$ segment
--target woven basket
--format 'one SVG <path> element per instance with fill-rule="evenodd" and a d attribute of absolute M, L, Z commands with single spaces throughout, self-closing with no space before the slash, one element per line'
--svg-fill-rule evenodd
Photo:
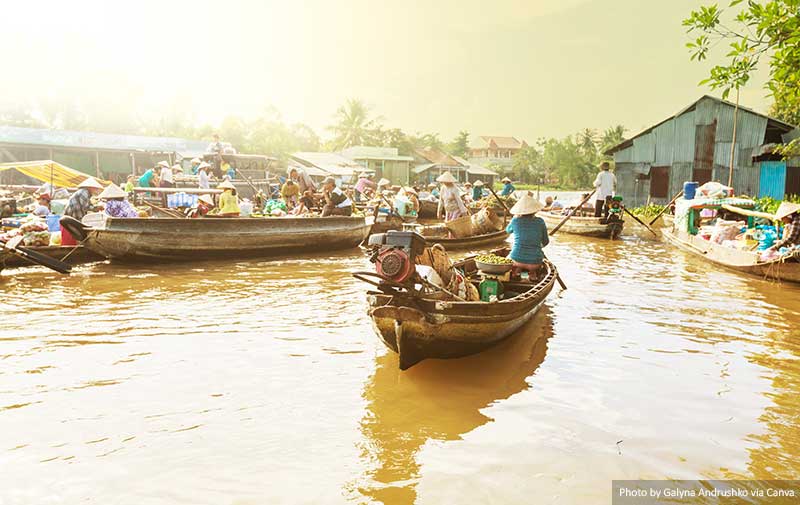
<path fill-rule="evenodd" d="M 455 238 L 463 238 L 471 236 L 474 234 L 471 216 L 464 216 L 444 224 Z"/>

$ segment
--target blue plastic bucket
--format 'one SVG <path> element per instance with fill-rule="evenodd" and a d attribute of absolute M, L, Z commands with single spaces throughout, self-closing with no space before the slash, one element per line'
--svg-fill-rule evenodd
<path fill-rule="evenodd" d="M 684 196 L 685 199 L 690 200 L 694 199 L 696 195 L 697 190 L 699 186 L 699 182 L 690 182 L 686 181 L 683 186 Z"/>
<path fill-rule="evenodd" d="M 46 222 L 49 232 L 56 232 L 61 231 L 60 221 L 61 215 L 47 215 L 46 218 Z"/>

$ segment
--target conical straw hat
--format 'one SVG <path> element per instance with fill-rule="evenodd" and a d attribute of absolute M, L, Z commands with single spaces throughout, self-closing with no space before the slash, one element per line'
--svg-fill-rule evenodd
<path fill-rule="evenodd" d="M 217 189 L 231 189 L 235 190 L 237 188 L 228 180 L 226 180 L 217 186 Z"/>
<path fill-rule="evenodd" d="M 380 186 L 389 185 L 390 183 L 390 181 L 389 180 L 385 178 L 381 178 L 378 182 L 377 185 Z"/>
<path fill-rule="evenodd" d="M 477 180 L 474 184 L 474 186 L 480 187 L 484 185 L 484 184 L 481 180 Z"/>
<path fill-rule="evenodd" d="M 782 219 L 800 210 L 800 204 L 783 201 L 780 205 L 776 212 L 775 216 L 777 220 Z"/>
<path fill-rule="evenodd" d="M 438 182 L 447 183 L 456 183 L 457 181 L 453 175 L 449 172 L 445 172 L 436 179 Z"/>
<path fill-rule="evenodd" d="M 87 179 L 82 182 L 78 185 L 78 188 L 86 188 L 103 189 L 103 186 L 96 181 L 97 180 L 92 177 L 88 177 Z"/>
<path fill-rule="evenodd" d="M 112 183 L 101 192 L 98 198 L 103 199 L 125 198 L 127 193 L 114 183 Z"/>
<path fill-rule="evenodd" d="M 530 193 L 526 193 L 510 210 L 511 215 L 519 216 L 533 214 L 544 208 L 544 205 L 533 197 Z"/>

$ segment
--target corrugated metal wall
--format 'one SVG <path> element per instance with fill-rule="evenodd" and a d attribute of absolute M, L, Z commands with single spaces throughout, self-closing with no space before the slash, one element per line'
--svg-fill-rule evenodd
<path fill-rule="evenodd" d="M 655 145 L 654 166 L 665 166 L 673 164 L 673 150 L 675 143 L 675 120 L 670 120 L 654 129 L 651 134 L 654 138 Z"/>
<path fill-rule="evenodd" d="M 693 162 L 695 148 L 694 144 L 695 138 L 695 112 L 691 111 L 681 115 L 673 120 L 675 124 L 675 136 L 674 134 L 675 144 L 673 147 L 673 162 Z"/>
<path fill-rule="evenodd" d="M 672 196 L 682 190 L 684 182 L 692 180 L 693 162 L 674 162 L 670 171 L 670 195 Z"/>
<path fill-rule="evenodd" d="M 632 161 L 637 163 L 646 162 L 652 163 L 655 159 L 655 140 L 653 135 L 650 133 L 634 139 L 633 147 L 633 157 Z"/>

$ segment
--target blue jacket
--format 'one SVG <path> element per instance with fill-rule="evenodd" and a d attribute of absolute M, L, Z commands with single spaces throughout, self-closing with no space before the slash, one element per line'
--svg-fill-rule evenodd
<path fill-rule="evenodd" d="M 534 216 L 523 216 L 521 217 L 514 217 L 508 225 L 506 231 L 513 234 L 513 246 L 510 255 L 511 259 L 519 263 L 532 264 L 541 264 L 545 256 L 541 248 L 549 244 L 549 238 L 545 222 L 542 218 Z"/>

